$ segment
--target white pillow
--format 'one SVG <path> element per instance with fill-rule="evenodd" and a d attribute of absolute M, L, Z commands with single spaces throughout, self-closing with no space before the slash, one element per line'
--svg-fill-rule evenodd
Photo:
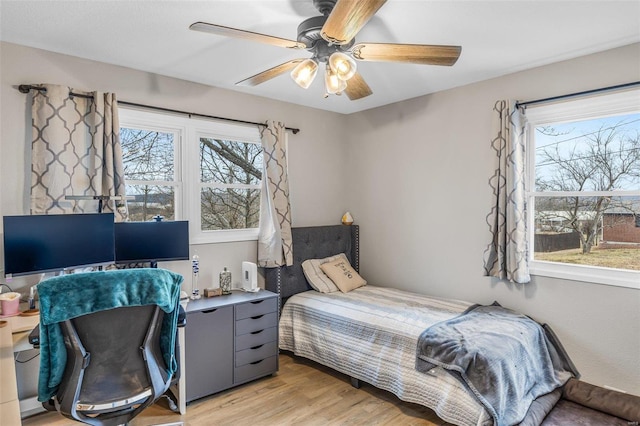
<path fill-rule="evenodd" d="M 341 259 L 347 260 L 345 253 L 340 253 L 340 254 L 322 259 L 309 259 L 304 261 L 301 265 L 305 276 L 310 285 L 313 289 L 322 293 L 329 293 L 339 291 L 338 287 L 335 284 L 320 268 L 321 264 Z"/>

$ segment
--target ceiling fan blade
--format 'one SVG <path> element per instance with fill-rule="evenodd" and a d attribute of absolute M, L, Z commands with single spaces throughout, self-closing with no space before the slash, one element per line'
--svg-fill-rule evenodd
<path fill-rule="evenodd" d="M 334 44 L 348 44 L 369 20 L 384 4 L 387 0 L 338 0 L 322 28 L 321 35 L 324 39 Z"/>
<path fill-rule="evenodd" d="M 267 81 L 295 68 L 294 67 L 306 59 L 294 59 L 276 66 L 260 73 L 238 82 L 234 85 L 252 87 L 258 85 Z"/>
<path fill-rule="evenodd" d="M 382 61 L 399 62 L 432 65 L 452 66 L 459 58 L 462 48 L 458 46 L 434 45 L 400 44 L 382 43 L 358 43 L 352 47 L 351 52 L 355 59 L 366 61 Z"/>
<path fill-rule="evenodd" d="M 347 81 L 347 87 L 344 91 L 350 100 L 355 100 L 363 98 L 372 94 L 373 92 L 365 81 L 360 74 L 357 72 L 352 78 Z"/>
<path fill-rule="evenodd" d="M 305 49 L 307 45 L 296 41 L 262 34 L 209 23 L 201 22 L 197 22 L 190 25 L 189 29 L 202 32 L 218 35 L 243 39 L 270 44 L 281 47 L 297 49 Z"/>

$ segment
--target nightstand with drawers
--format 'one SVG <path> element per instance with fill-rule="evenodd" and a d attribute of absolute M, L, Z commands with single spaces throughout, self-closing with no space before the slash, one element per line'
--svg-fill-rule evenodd
<path fill-rule="evenodd" d="M 189 302 L 186 309 L 187 319 L 185 330 L 185 364 L 183 370 L 186 381 L 186 403 L 276 372 L 278 368 L 278 327 L 277 294 L 264 290 L 255 293 L 234 291 L 229 295 L 197 300 Z"/>

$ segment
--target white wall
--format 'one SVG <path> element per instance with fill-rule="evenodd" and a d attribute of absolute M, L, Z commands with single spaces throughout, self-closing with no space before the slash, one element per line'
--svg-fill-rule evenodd
<path fill-rule="evenodd" d="M 560 337 L 586 381 L 600 385 L 609 385 L 640 395 L 640 290 L 537 277 L 528 285 L 514 285 L 483 277 L 483 252 L 489 242 L 485 218 L 491 206 L 491 190 L 487 182 L 494 170 L 490 128 L 492 106 L 497 99 L 531 100 L 635 81 L 640 78 L 640 44 L 538 68 L 387 106 L 349 116 L 350 197 L 348 207 L 361 227 L 361 273 L 373 284 L 395 286 L 412 291 L 484 303 L 499 302 L 550 324 Z"/>
<path fill-rule="evenodd" d="M 270 119 L 284 121 L 287 126 L 300 128 L 300 133 L 294 135 L 289 132 L 290 189 L 293 226 L 339 224 L 346 205 L 346 190 L 343 185 L 347 168 L 346 158 L 333 154 L 343 149 L 343 131 L 345 116 L 220 89 L 139 71 L 7 43 L 0 43 L 0 185 L 2 189 L 0 201 L 0 215 L 28 214 L 28 193 L 30 186 L 30 167 L 28 155 L 30 149 L 31 125 L 26 122 L 28 97 L 17 90 L 19 84 L 49 83 L 66 85 L 81 90 L 95 90 L 115 92 L 120 100 L 210 115 L 260 122 Z M 218 273 L 227 265 L 234 276 L 233 283 L 239 283 L 242 260 L 256 261 L 256 242 L 192 245 L 191 252 L 200 256 L 201 289 L 218 283 Z M 190 262 L 184 261 L 165 265 L 185 275 L 185 288 L 190 289 Z M 22 287 L 37 282 L 37 277 L 14 279 L 12 287 Z"/>

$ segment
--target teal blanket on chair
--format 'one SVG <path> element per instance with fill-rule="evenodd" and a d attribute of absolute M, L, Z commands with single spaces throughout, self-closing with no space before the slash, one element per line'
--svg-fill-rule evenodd
<path fill-rule="evenodd" d="M 174 355 L 180 286 L 183 280 L 182 276 L 166 270 L 144 268 L 93 272 L 73 274 L 51 278 L 40 283 L 37 287 L 40 303 L 40 366 L 38 390 L 38 401 L 45 402 L 54 396 L 62 379 L 66 363 L 66 350 L 61 329 L 59 323 L 94 312 L 129 306 L 158 305 L 165 313 L 162 325 L 160 346 L 170 375 L 177 370 L 177 362 Z"/>

